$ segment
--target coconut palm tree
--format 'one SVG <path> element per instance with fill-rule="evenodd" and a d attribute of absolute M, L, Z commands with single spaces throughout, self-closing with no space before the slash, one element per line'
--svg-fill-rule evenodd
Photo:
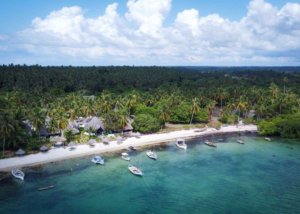
<path fill-rule="evenodd" d="M 191 110 L 192 108 L 192 113 L 190 123 L 191 124 L 193 120 L 194 114 L 198 113 L 200 109 L 199 104 L 199 99 L 197 98 L 193 98 L 192 101 L 192 106 Z"/>
<path fill-rule="evenodd" d="M 14 133 L 15 132 L 15 128 L 13 122 L 12 116 L 11 114 L 7 112 L 4 112 L 0 114 L 0 122 L 1 120 L 0 127 L 0 137 L 2 140 L 3 152 L 3 156 L 4 156 L 6 144 L 6 140 L 11 137 Z"/>

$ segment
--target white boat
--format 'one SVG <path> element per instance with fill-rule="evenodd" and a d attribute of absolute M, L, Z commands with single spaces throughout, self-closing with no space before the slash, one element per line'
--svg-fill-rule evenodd
<path fill-rule="evenodd" d="M 157 154 L 154 152 L 150 150 L 149 149 L 146 153 L 149 158 L 155 160 L 157 159 Z"/>
<path fill-rule="evenodd" d="M 131 158 L 130 158 L 129 154 L 124 152 L 125 153 L 121 153 L 121 158 L 127 161 L 130 161 Z"/>
<path fill-rule="evenodd" d="M 97 164 L 104 165 L 104 160 L 101 156 L 97 155 L 95 156 L 90 160 L 94 163 Z"/>
<path fill-rule="evenodd" d="M 12 174 L 14 177 L 23 181 L 25 176 L 25 173 L 18 169 L 13 169 L 12 172 Z"/>
<path fill-rule="evenodd" d="M 205 144 L 211 147 L 216 147 L 216 145 L 212 142 L 207 140 L 207 141 L 204 142 Z"/>
<path fill-rule="evenodd" d="M 185 140 L 183 139 L 177 139 L 176 146 L 179 148 L 186 150 L 187 149 L 187 145 L 185 144 Z"/>
<path fill-rule="evenodd" d="M 138 176 L 143 176 L 143 175 L 142 171 L 138 168 L 134 166 L 129 166 L 128 168 L 131 173 Z"/>
<path fill-rule="evenodd" d="M 265 137 L 266 142 L 267 141 L 271 141 L 271 138 L 267 137 Z"/>
<path fill-rule="evenodd" d="M 244 144 L 244 141 L 242 139 L 238 139 L 237 142 L 237 143 L 242 144 Z"/>

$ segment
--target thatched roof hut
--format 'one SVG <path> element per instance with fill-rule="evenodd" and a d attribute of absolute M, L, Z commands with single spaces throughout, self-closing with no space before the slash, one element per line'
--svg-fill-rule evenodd
<path fill-rule="evenodd" d="M 26 152 L 20 148 L 14 153 L 18 156 L 22 156 L 25 155 Z"/>
<path fill-rule="evenodd" d="M 84 130 L 87 131 L 91 130 L 91 129 L 96 131 L 100 130 L 104 130 L 104 126 L 103 123 L 100 118 L 96 117 L 92 117 L 88 122 L 87 120 L 85 124 L 84 125 Z"/>

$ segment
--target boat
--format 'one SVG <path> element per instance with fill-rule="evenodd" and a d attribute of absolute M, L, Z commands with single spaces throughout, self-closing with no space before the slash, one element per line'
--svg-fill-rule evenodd
<path fill-rule="evenodd" d="M 25 173 L 22 171 L 18 169 L 13 169 L 12 172 L 12 174 L 14 177 L 23 181 L 25 176 Z"/>
<path fill-rule="evenodd" d="M 244 141 L 242 139 L 238 139 L 237 142 L 237 143 L 242 144 L 244 144 Z"/>
<path fill-rule="evenodd" d="M 124 152 L 125 153 L 121 153 L 121 158 L 127 161 L 130 161 L 130 158 L 129 154 Z"/>
<path fill-rule="evenodd" d="M 205 144 L 211 147 L 216 147 L 216 145 L 212 142 L 207 140 L 207 141 L 204 142 Z"/>
<path fill-rule="evenodd" d="M 142 171 L 138 168 L 134 166 L 129 166 L 128 168 L 131 173 L 138 176 L 143 176 L 143 175 Z"/>
<path fill-rule="evenodd" d="M 131 147 L 130 145 L 129 150 L 133 151 L 137 151 L 136 147 L 132 146 Z"/>
<path fill-rule="evenodd" d="M 149 149 L 146 153 L 147 156 L 151 159 L 156 160 L 157 158 L 157 154 L 154 152 L 150 150 Z"/>
<path fill-rule="evenodd" d="M 38 191 L 42 191 L 54 188 L 54 185 L 49 185 L 49 186 L 38 188 Z"/>
<path fill-rule="evenodd" d="M 104 160 L 101 156 L 97 155 L 95 156 L 90 160 L 94 163 L 97 164 L 104 165 Z"/>
<path fill-rule="evenodd" d="M 265 137 L 266 142 L 267 141 L 271 141 L 271 138 L 267 137 Z"/>
<path fill-rule="evenodd" d="M 187 149 L 187 145 L 185 144 L 185 140 L 183 139 L 177 139 L 176 146 L 179 148 L 186 150 Z"/>

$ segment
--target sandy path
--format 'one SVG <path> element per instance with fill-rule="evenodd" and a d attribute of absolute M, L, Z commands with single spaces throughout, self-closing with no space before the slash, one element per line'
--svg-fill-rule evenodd
<path fill-rule="evenodd" d="M 229 126 L 223 127 L 219 130 L 212 129 L 210 128 L 203 132 L 195 132 L 196 129 L 176 131 L 167 133 L 157 134 L 143 135 L 139 138 L 129 138 L 125 140 L 122 144 L 117 144 L 116 140 L 109 143 L 109 145 L 105 145 L 101 143 L 96 144 L 96 146 L 92 148 L 87 145 L 78 145 L 74 151 L 69 151 L 69 148 L 58 148 L 52 149 L 46 153 L 40 153 L 28 155 L 21 157 L 16 157 L 5 159 L 0 160 L 0 171 L 8 171 L 16 167 L 33 166 L 61 160 L 66 159 L 89 155 L 122 150 L 122 149 L 126 149 L 130 146 L 143 146 L 156 144 L 166 142 L 174 141 L 178 138 L 192 138 L 214 134 L 229 133 L 249 131 L 257 131 L 257 126 L 253 125 L 244 125 L 239 127 L 233 126 Z"/>

